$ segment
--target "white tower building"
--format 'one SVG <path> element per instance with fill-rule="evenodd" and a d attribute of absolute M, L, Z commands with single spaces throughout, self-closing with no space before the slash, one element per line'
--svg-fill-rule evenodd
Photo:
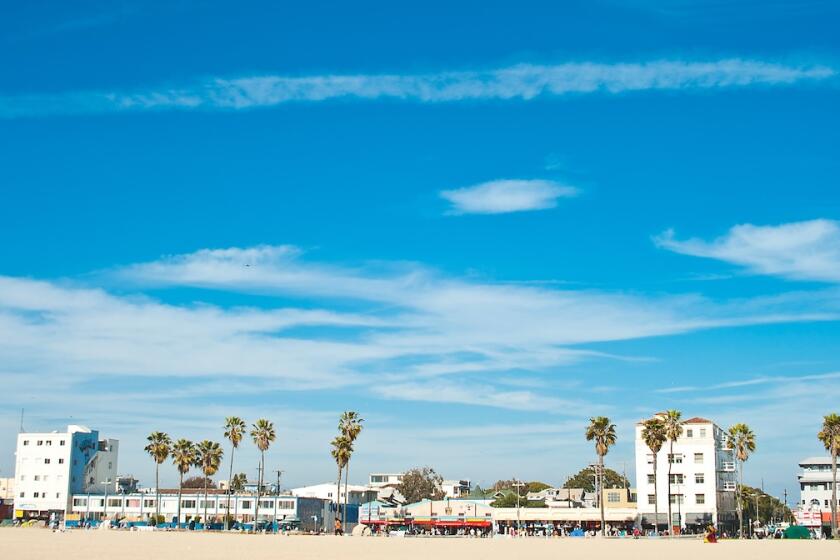
<path fill-rule="evenodd" d="M 735 523 L 735 502 L 736 474 L 732 451 L 725 448 L 725 435 L 722 429 L 711 421 L 703 418 L 696 417 L 685 421 L 682 436 L 673 444 L 673 454 L 670 454 L 670 446 L 667 441 L 658 455 L 656 481 L 653 474 L 653 455 L 641 437 L 643 427 L 641 423 L 636 424 L 635 447 L 638 508 L 644 525 L 653 525 L 655 508 L 654 493 L 654 483 L 658 491 L 659 526 L 680 527 L 684 529 L 699 530 L 710 522 L 727 528 Z M 672 513 L 671 524 L 667 523 L 669 488 Z M 669 462 L 671 467 L 670 481 L 668 475 Z"/>
<path fill-rule="evenodd" d="M 111 439 L 99 439 L 98 432 L 82 426 L 70 425 L 65 432 L 28 432 L 18 434 L 15 464 L 15 481 L 14 508 L 28 518 L 37 517 L 46 518 L 53 514 L 63 514 L 70 509 L 70 499 L 73 494 L 103 492 L 116 480 L 119 441 Z"/>

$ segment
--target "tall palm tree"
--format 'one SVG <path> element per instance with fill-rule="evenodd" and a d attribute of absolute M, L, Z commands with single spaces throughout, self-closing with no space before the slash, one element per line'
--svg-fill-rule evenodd
<path fill-rule="evenodd" d="M 832 538 L 836 539 L 840 538 L 838 534 L 838 513 L 837 508 L 838 504 L 837 491 L 837 459 L 840 452 L 840 414 L 832 413 L 825 416 L 821 431 L 818 433 L 818 437 L 830 454 L 832 459 L 832 475 L 833 479 L 832 490 L 831 510 L 832 520 Z"/>
<path fill-rule="evenodd" d="M 349 481 L 349 465 L 353 450 L 352 445 L 361 432 L 363 428 L 362 424 L 365 420 L 356 411 L 346 411 L 341 414 L 339 425 L 339 432 L 348 439 L 351 444 L 345 467 L 345 489 L 344 496 L 345 504 L 344 513 L 342 519 L 342 529 L 346 531 L 346 513 L 349 495 L 348 489 Z"/>
<path fill-rule="evenodd" d="M 182 438 L 174 443 L 171 453 L 174 465 L 177 467 L 180 477 L 178 492 L 177 519 L 177 524 L 180 528 L 181 518 L 181 513 L 182 491 L 184 475 L 188 473 L 190 469 L 195 463 L 195 455 L 196 457 L 195 447 L 192 441 Z"/>
<path fill-rule="evenodd" d="M 743 538 L 743 510 L 742 497 L 743 475 L 743 465 L 756 448 L 756 441 L 755 436 L 749 426 L 743 423 L 737 423 L 729 428 L 726 437 L 727 447 L 732 450 L 735 460 L 738 464 L 737 505 L 737 510 L 739 526 L 739 537 Z"/>
<path fill-rule="evenodd" d="M 205 528 L 209 528 L 207 514 L 208 490 L 208 483 L 209 477 L 217 473 L 223 457 L 223 450 L 219 443 L 205 440 L 196 445 L 196 464 L 202 471 L 204 475 L 204 513 L 203 520 Z"/>
<path fill-rule="evenodd" d="M 264 458 L 265 452 L 276 439 L 276 435 L 274 425 L 271 421 L 264 419 L 258 419 L 252 426 L 250 434 L 261 455 L 259 477 L 257 488 L 257 494 L 254 524 L 254 531 L 256 532 L 258 525 L 259 504 L 264 476 L 265 462 Z"/>
<path fill-rule="evenodd" d="M 609 448 L 616 443 L 617 438 L 615 428 L 608 417 L 598 416 L 590 419 L 590 423 L 587 427 L 585 434 L 587 441 L 594 441 L 595 445 L 595 449 L 598 456 L 599 488 L 599 493 L 603 495 L 603 485 L 604 457 L 608 452 Z M 601 528 L 601 535 L 605 537 L 605 518 L 603 498 L 599 494 L 598 499 L 600 506 Z"/>
<path fill-rule="evenodd" d="M 658 533 L 658 479 L 657 474 L 658 454 L 667 439 L 665 423 L 660 418 L 655 417 L 642 422 L 643 429 L 641 435 L 642 439 L 651 451 L 653 455 L 654 494 L 655 516 L 655 533 Z"/>
<path fill-rule="evenodd" d="M 147 438 L 148 445 L 143 449 L 152 457 L 156 464 L 156 489 L 155 512 L 155 523 L 157 523 L 160 515 L 160 495 L 159 472 L 160 465 L 166 461 L 170 455 L 172 443 L 170 437 L 166 433 L 157 431 L 151 433 Z"/>
<path fill-rule="evenodd" d="M 224 437 L 230 441 L 232 446 L 230 456 L 230 467 L 229 472 L 225 526 L 226 530 L 230 528 L 230 509 L 231 495 L 233 491 L 232 485 L 233 479 L 234 453 L 246 433 L 247 427 L 244 420 L 235 416 L 226 417 L 224 429 Z"/>
<path fill-rule="evenodd" d="M 674 460 L 673 445 L 683 433 L 683 427 L 682 414 L 679 410 L 671 409 L 660 415 L 665 427 L 666 437 L 669 443 L 668 466 L 668 482 L 667 486 L 668 492 L 668 534 L 670 534 L 673 526 L 672 509 L 672 505 L 671 501 L 672 493 L 671 477 Z"/>
<path fill-rule="evenodd" d="M 336 506 L 336 514 L 339 515 L 340 506 L 341 502 L 340 498 L 341 494 L 340 489 L 341 489 L 342 471 L 347 464 L 352 453 L 352 444 L 347 437 L 343 435 L 339 435 L 332 440 L 331 445 L 331 454 L 335 461 L 338 469 L 338 475 L 335 500 Z"/>

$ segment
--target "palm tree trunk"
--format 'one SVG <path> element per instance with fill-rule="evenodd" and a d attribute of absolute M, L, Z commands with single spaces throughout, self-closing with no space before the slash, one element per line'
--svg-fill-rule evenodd
<path fill-rule="evenodd" d="M 178 493 L 177 518 L 176 528 L 180 529 L 181 519 L 181 508 L 182 496 L 183 476 L 183 472 L 181 472 L 180 477 Z"/>
<path fill-rule="evenodd" d="M 743 538 L 743 522 L 742 499 L 742 488 L 743 466 L 742 462 L 738 461 L 739 464 L 737 478 L 738 477 L 736 495 L 737 503 L 738 525 L 739 523 L 738 530 L 739 538 Z"/>
<path fill-rule="evenodd" d="M 338 472 L 338 477 L 336 489 L 335 503 L 336 505 L 336 515 L 338 519 L 340 519 L 341 513 L 341 498 L 340 500 L 341 491 L 340 493 L 342 476 L 343 467 L 339 465 Z"/>
<path fill-rule="evenodd" d="M 232 488 L 233 471 L 235 446 L 232 445 L 230 463 L 228 485 L 227 505 L 226 507 L 225 526 L 226 530 L 230 530 L 230 508 Z"/>
<path fill-rule="evenodd" d="M 156 463 L 156 497 L 155 506 L 156 504 L 155 513 L 155 525 L 157 524 L 160 513 L 160 500 L 159 477 L 159 469 L 160 463 Z"/>
<path fill-rule="evenodd" d="M 208 487 L 208 483 L 207 481 L 208 477 L 205 472 L 204 481 L 204 509 L 203 513 L 204 513 L 203 520 L 205 531 L 208 527 L 207 514 L 207 509 Z"/>
<path fill-rule="evenodd" d="M 832 506 L 831 510 L 832 518 L 832 539 L 838 539 L 838 517 L 837 478 L 837 454 L 836 450 L 832 452 L 832 474 L 833 478 L 832 491 Z"/>
<path fill-rule="evenodd" d="M 259 505 L 262 485 L 264 465 L 264 453 L 265 452 L 261 451 L 261 459 L 258 479 L 257 494 L 255 508 L 255 515 L 253 529 L 256 534 L 258 527 L 258 523 Z"/>
<path fill-rule="evenodd" d="M 668 462 L 668 473 L 667 484 L 668 496 L 667 505 L 668 511 L 667 526 L 668 535 L 671 536 L 673 523 L 672 518 L 671 495 L 671 479 L 673 459 L 673 440 L 670 440 L 669 447 L 669 453 L 667 458 Z"/>
<path fill-rule="evenodd" d="M 604 466 L 603 455 L 599 455 L 599 480 L 598 497 L 600 506 L 601 528 L 601 535 L 605 537 L 605 516 L 603 494 L 603 476 Z"/>
<path fill-rule="evenodd" d="M 348 501 L 348 492 L 349 470 L 349 464 L 350 460 L 349 457 L 347 463 L 345 466 L 345 481 L 344 504 L 344 508 L 342 518 L 342 530 L 346 532 L 347 513 Z"/>
<path fill-rule="evenodd" d="M 658 453 L 655 453 L 653 462 L 654 466 L 654 482 L 655 514 L 655 523 L 654 521 L 655 528 L 654 532 L 657 536 L 659 531 L 658 524 L 658 499 L 657 476 L 657 463 Z"/>

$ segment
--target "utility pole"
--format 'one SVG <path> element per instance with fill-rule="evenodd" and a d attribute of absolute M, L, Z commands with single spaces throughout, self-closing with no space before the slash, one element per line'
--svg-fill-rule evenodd
<path fill-rule="evenodd" d="M 276 487 L 275 491 L 275 495 L 279 496 L 280 494 L 280 478 L 284 471 L 278 469 L 278 470 L 273 471 L 276 473 L 277 479 Z"/>
<path fill-rule="evenodd" d="M 520 509 L 520 488 L 524 487 L 525 484 L 514 479 L 514 483 L 513 486 L 516 490 L 517 500 L 517 535 L 518 537 L 521 530 Z"/>

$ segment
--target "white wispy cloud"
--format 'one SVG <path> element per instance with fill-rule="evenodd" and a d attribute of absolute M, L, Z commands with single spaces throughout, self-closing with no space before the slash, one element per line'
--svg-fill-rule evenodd
<path fill-rule="evenodd" d="M 500 179 L 457 189 L 440 191 L 440 196 L 452 204 L 452 213 L 461 214 L 475 213 L 480 214 L 497 214 L 553 208 L 557 205 L 557 200 L 562 197 L 574 197 L 579 193 L 578 189 L 548 180 Z"/>
<path fill-rule="evenodd" d="M 37 94 L 0 97 L 0 117 L 9 118 L 31 115 L 94 113 L 119 111 L 191 109 L 218 110 L 236 110 L 270 106 L 293 102 L 318 102 L 342 98 L 367 100 L 388 98 L 419 102 L 452 102 L 472 100 L 529 100 L 537 97 L 596 93 L 615 94 L 629 91 L 714 89 L 760 85 L 771 86 L 791 85 L 797 82 L 822 80 L 837 74 L 833 68 L 825 65 L 792 65 L 760 60 L 731 58 L 708 61 L 662 60 L 624 63 L 574 62 L 551 65 L 524 64 L 485 70 L 447 71 L 423 74 L 336 74 L 301 76 L 263 75 L 232 78 L 215 77 L 198 83 L 133 91 L 79 91 L 55 94 Z"/>
<path fill-rule="evenodd" d="M 683 254 L 720 260 L 743 267 L 750 273 L 777 276 L 797 280 L 808 280 L 835 283 L 840 281 L 840 222 L 824 219 L 789 223 L 772 226 L 761 226 L 746 224 L 734 226 L 723 236 L 710 241 L 694 238 L 682 241 L 675 238 L 674 232 L 669 230 L 654 239 L 660 247 Z"/>

